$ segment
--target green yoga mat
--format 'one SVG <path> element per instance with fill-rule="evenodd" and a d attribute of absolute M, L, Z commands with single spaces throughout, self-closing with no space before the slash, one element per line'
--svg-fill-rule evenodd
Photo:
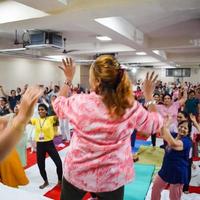
<path fill-rule="evenodd" d="M 138 153 L 139 159 L 138 163 L 142 164 L 146 164 L 155 165 L 157 167 L 161 167 L 163 160 L 164 153 L 164 149 L 162 149 L 158 147 L 157 146 L 154 150 L 151 146 L 141 146 L 139 149 Z"/>
<path fill-rule="evenodd" d="M 125 186 L 125 191 L 124 200 L 144 200 L 148 191 L 154 171 L 154 165 L 139 164 L 135 164 L 134 168 L 136 173 L 135 178 L 132 182 Z"/>

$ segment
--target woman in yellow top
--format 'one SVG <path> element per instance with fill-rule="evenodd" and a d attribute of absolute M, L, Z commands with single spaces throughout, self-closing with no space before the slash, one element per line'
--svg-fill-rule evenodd
<path fill-rule="evenodd" d="M 35 138 L 34 138 L 37 144 L 37 162 L 39 169 L 41 175 L 45 183 L 38 187 L 42 189 L 49 185 L 49 184 L 45 168 L 45 162 L 46 154 L 47 152 L 55 164 L 57 168 L 58 182 L 58 184 L 60 184 L 62 179 L 62 163 L 59 155 L 55 147 L 53 142 L 54 134 L 54 125 L 57 121 L 57 117 L 55 116 L 47 116 L 48 108 L 45 104 L 39 104 L 38 107 L 39 118 L 32 118 L 31 120 L 31 124 L 36 127 L 35 128 Z"/>

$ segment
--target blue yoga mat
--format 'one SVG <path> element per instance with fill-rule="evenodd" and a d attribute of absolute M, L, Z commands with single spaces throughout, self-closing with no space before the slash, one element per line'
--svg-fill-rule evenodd
<path fill-rule="evenodd" d="M 136 173 L 135 178 L 132 182 L 125 186 L 125 191 L 124 200 L 144 200 L 148 191 L 151 181 L 153 173 L 155 168 L 154 165 L 137 164 L 136 163 L 134 167 Z"/>
<path fill-rule="evenodd" d="M 132 152 L 134 153 L 138 151 L 141 145 L 146 146 L 150 146 L 151 145 L 151 141 L 140 140 L 136 140 L 135 143 L 134 149 L 132 146 Z"/>

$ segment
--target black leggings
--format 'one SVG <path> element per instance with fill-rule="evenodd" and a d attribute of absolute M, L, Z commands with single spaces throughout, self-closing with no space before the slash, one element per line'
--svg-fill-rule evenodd
<path fill-rule="evenodd" d="M 192 165 L 192 159 L 191 157 L 188 161 L 189 165 L 188 166 L 188 180 L 187 184 L 184 184 L 183 189 L 183 191 L 189 191 L 189 184 L 191 179 Z"/>
<path fill-rule="evenodd" d="M 52 140 L 51 141 L 45 142 L 37 142 L 37 162 L 39 169 L 41 175 L 44 181 L 46 181 L 48 180 L 45 168 L 45 164 L 46 154 L 47 152 L 55 164 L 57 168 L 57 170 L 58 180 L 62 181 L 62 162 L 58 153 L 56 149 Z"/>
<path fill-rule="evenodd" d="M 61 193 L 61 197 L 60 200 L 82 200 L 82 199 L 85 195 L 87 192 L 80 189 L 74 186 L 70 183 L 64 178 L 63 177 Z M 113 191 L 109 192 L 107 192 L 95 193 L 98 200 L 123 200 L 124 194 L 124 186 L 121 187 Z"/>
<path fill-rule="evenodd" d="M 152 146 L 155 147 L 156 145 L 156 132 L 155 134 L 151 134 L 151 138 Z"/>

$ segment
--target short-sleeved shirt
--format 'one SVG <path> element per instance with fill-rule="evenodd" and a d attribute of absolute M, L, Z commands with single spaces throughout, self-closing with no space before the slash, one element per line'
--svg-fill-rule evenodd
<path fill-rule="evenodd" d="M 185 106 L 184 111 L 189 114 L 192 113 L 193 115 L 197 115 L 198 113 L 198 104 L 200 103 L 199 99 L 195 98 L 191 98 L 193 99 L 187 99 L 186 103 L 185 101 Z"/>
<path fill-rule="evenodd" d="M 42 118 L 38 117 L 40 118 L 33 118 L 31 119 L 31 123 L 34 127 L 35 125 L 35 135 L 34 137 L 35 141 L 40 142 L 45 142 L 53 140 L 54 136 L 54 126 L 53 128 L 54 123 L 56 123 L 55 117 L 53 116 L 49 116 L 51 117 Z M 39 139 L 41 133 L 44 135 L 44 139 L 42 141 Z"/>
<path fill-rule="evenodd" d="M 90 94 L 76 94 L 68 98 L 63 97 L 59 97 L 54 101 L 53 106 L 56 113 L 59 118 L 68 118 L 74 128 L 74 132 L 70 144 L 69 150 L 64 162 L 64 176 L 66 180 L 75 186 L 85 191 L 96 192 L 101 192 L 112 191 L 131 181 L 134 175 L 130 139 L 131 134 L 135 128 L 139 131 L 144 131 L 148 133 L 153 133 L 160 129 L 163 124 L 163 118 L 156 112 L 148 112 L 135 100 L 133 107 L 126 110 L 126 113 L 119 119 L 113 120 L 110 116 L 106 107 L 102 101 L 101 96 L 97 95 L 93 92 Z"/>
<path fill-rule="evenodd" d="M 17 95 L 17 96 L 12 97 L 14 96 L 8 96 L 8 101 L 11 109 L 14 110 L 14 108 L 16 105 L 17 101 L 20 101 L 21 97 L 21 95 Z"/>
<path fill-rule="evenodd" d="M 188 172 L 189 158 L 189 154 L 192 146 L 192 142 L 190 138 L 186 136 L 181 139 L 183 143 L 183 150 L 179 151 L 173 149 L 168 147 L 166 148 L 164 157 L 161 169 L 160 170 L 158 173 L 161 178 L 166 182 L 172 184 L 184 184 L 188 183 Z M 176 137 L 178 135 L 175 133 L 171 133 L 173 137 Z"/>
<path fill-rule="evenodd" d="M 180 104 L 179 101 L 176 101 L 175 103 L 174 101 L 170 107 L 166 107 L 163 103 L 163 105 L 156 105 L 156 107 L 158 111 L 161 115 L 163 118 L 167 116 L 170 116 L 172 118 L 173 122 L 176 122 L 177 118 L 178 110 L 180 108 Z"/>

